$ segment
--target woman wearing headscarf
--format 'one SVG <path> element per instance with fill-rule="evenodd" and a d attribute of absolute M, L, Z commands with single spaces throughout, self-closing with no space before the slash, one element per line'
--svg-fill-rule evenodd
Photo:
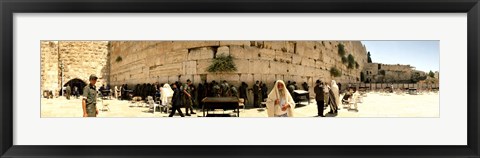
<path fill-rule="evenodd" d="M 330 114 L 337 113 L 338 109 L 338 105 L 340 101 L 339 100 L 339 89 L 338 85 L 337 85 L 335 80 L 332 80 L 331 85 L 329 89 L 329 96 Z"/>
<path fill-rule="evenodd" d="M 293 117 L 293 110 L 295 107 L 295 103 L 291 95 L 288 91 L 286 87 L 284 82 L 280 80 L 275 81 L 275 85 L 272 90 L 269 94 L 267 100 L 266 107 L 267 105 L 267 113 L 269 117 Z"/>

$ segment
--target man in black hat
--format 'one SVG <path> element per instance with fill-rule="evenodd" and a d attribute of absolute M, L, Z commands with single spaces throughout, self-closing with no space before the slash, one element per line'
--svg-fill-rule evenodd
<path fill-rule="evenodd" d="M 317 105 L 317 109 L 318 113 L 317 112 L 317 117 L 324 117 L 323 113 L 324 107 L 324 93 L 325 95 L 323 88 L 324 90 L 322 82 L 319 80 L 316 81 L 316 86 L 314 87 L 314 91 L 316 95 L 315 97 Z"/>
<path fill-rule="evenodd" d="M 90 83 L 86 86 L 84 87 L 83 94 L 82 103 L 83 113 L 83 117 L 96 117 L 98 114 L 98 110 L 96 106 L 96 103 L 97 93 L 95 85 L 98 78 L 96 75 L 92 74 L 89 78 Z"/>

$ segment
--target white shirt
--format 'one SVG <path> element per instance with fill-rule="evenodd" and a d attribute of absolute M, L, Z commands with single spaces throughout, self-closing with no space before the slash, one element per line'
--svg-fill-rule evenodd
<path fill-rule="evenodd" d="M 282 98 L 281 100 L 280 98 L 280 103 L 279 105 L 275 105 L 275 115 L 282 115 L 288 112 L 286 111 L 288 110 L 282 111 L 282 109 L 283 105 L 286 103 L 284 98 Z"/>

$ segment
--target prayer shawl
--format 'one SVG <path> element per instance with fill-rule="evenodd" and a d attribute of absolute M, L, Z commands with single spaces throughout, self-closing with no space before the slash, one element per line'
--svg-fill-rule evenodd
<path fill-rule="evenodd" d="M 269 93 L 266 104 L 267 108 L 267 113 L 269 117 L 274 117 L 275 113 L 275 108 L 282 108 L 278 105 L 276 105 L 280 107 L 275 107 L 275 100 L 279 99 L 280 100 L 281 100 L 280 97 L 284 97 L 285 102 L 289 104 L 291 108 L 287 108 L 287 114 L 289 117 L 293 117 L 294 116 L 293 111 L 295 107 L 295 103 L 291 95 L 288 91 L 286 87 L 284 82 L 280 80 L 277 80 L 271 92 Z M 285 96 L 281 96 L 279 92 L 278 85 L 280 83 L 284 84 L 283 85 L 283 90 L 285 94 Z"/>
<path fill-rule="evenodd" d="M 170 101 L 173 96 L 174 91 L 172 89 L 169 84 L 164 84 L 164 85 L 161 89 L 161 95 L 162 105 L 167 105 L 168 101 L 169 103 Z"/>
<path fill-rule="evenodd" d="M 329 95 L 330 99 L 328 100 L 331 102 L 329 102 L 331 106 L 333 106 L 334 111 L 338 109 L 338 106 L 340 102 L 339 97 L 339 89 L 335 81 L 336 80 L 332 80 L 331 86 L 329 91 Z"/>

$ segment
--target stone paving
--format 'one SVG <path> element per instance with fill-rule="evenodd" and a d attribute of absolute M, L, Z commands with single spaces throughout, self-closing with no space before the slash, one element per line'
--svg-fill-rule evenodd
<path fill-rule="evenodd" d="M 327 114 L 329 107 L 324 110 L 327 117 L 415 117 L 439 117 L 440 106 L 438 93 L 427 93 L 419 95 L 399 94 L 389 93 L 391 94 L 376 93 L 372 92 L 365 95 L 363 99 L 362 103 L 358 103 L 358 110 L 349 109 L 341 105 L 341 109 L 336 116 Z M 166 113 L 156 112 L 155 113 L 144 104 L 132 104 L 132 102 L 113 99 L 114 100 L 104 100 L 103 104 L 108 104 L 109 110 L 101 111 L 103 107 L 102 103 L 98 103 L 97 107 L 99 111 L 98 117 L 156 117 L 160 118 L 169 116 Z M 81 99 L 74 99 L 68 100 L 62 97 L 51 99 L 41 98 L 41 118 L 60 117 L 82 117 Z M 301 102 L 295 109 L 295 117 L 312 117 L 317 115 L 317 108 L 314 98 L 310 103 L 306 102 Z M 246 109 L 240 109 L 240 117 L 267 117 L 266 111 L 262 108 L 254 108 L 247 104 Z M 232 110 L 217 110 L 209 113 L 222 114 L 229 114 L 235 117 L 236 113 Z M 200 109 L 196 109 L 196 114 L 189 117 L 202 117 L 202 113 Z M 185 108 L 181 109 L 185 114 Z M 175 117 L 180 117 L 177 113 Z"/>

